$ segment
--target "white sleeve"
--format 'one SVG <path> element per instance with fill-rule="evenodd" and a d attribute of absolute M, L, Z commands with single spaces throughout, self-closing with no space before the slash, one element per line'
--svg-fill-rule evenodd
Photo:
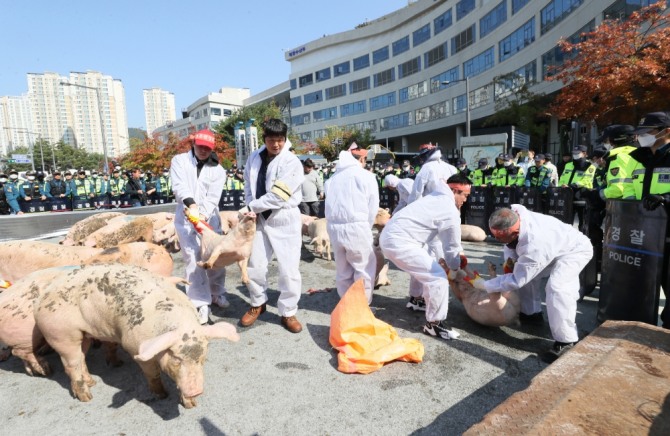
<path fill-rule="evenodd" d="M 261 213 L 268 210 L 280 209 L 298 205 L 300 202 L 302 184 L 304 180 L 304 172 L 301 164 L 299 160 L 295 159 L 295 161 L 283 168 L 272 188 L 265 194 L 260 197 L 249 202 L 248 206 L 256 213 Z"/>

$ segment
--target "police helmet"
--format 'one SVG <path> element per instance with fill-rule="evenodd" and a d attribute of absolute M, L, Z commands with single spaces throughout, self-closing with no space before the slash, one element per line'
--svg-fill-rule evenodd
<path fill-rule="evenodd" d="M 630 125 L 610 125 L 604 129 L 602 135 L 598 138 L 598 142 L 605 142 L 607 139 L 614 146 L 629 145 L 633 143 L 633 139 L 635 128 Z"/>

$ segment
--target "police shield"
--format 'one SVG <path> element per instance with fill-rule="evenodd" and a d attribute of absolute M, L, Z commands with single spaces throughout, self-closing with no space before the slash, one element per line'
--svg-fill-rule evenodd
<path fill-rule="evenodd" d="M 515 191 L 514 188 L 508 186 L 504 187 L 499 186 L 493 188 L 492 200 L 493 202 L 493 209 L 494 211 L 501 208 L 509 208 L 514 202 L 514 195 Z"/>
<path fill-rule="evenodd" d="M 235 210 L 238 210 L 245 206 L 245 197 L 244 190 L 234 190 L 232 191 L 231 191 L 234 198 L 235 206 Z"/>
<path fill-rule="evenodd" d="M 608 200 L 606 208 L 604 246 L 603 251 L 601 284 L 597 318 L 600 323 L 609 320 L 639 321 L 657 325 L 665 238 L 667 216 L 663 207 L 650 211 L 645 210 L 639 201 Z"/>
<path fill-rule="evenodd" d="M 387 208 L 392 211 L 397 203 L 396 198 L 396 192 L 391 190 L 387 188 L 380 188 L 380 194 L 379 208 Z"/>
<path fill-rule="evenodd" d="M 516 189 L 516 202 L 526 207 L 528 210 L 536 212 L 542 212 L 542 203 L 540 191 L 535 188 L 522 187 Z"/>
<path fill-rule="evenodd" d="M 467 224 L 477 226 L 481 228 L 487 233 L 489 233 L 488 220 L 493 210 L 493 192 L 491 187 L 485 187 L 473 186 L 471 189 L 471 193 L 467 200 L 468 206 L 465 220 Z"/>
<path fill-rule="evenodd" d="M 232 190 L 223 190 L 220 198 L 219 205 L 219 211 L 228 211 L 239 210 L 242 206 L 236 208 L 236 191 Z"/>
<path fill-rule="evenodd" d="M 549 187 L 547 190 L 547 205 L 546 214 L 554 217 L 567 224 L 572 224 L 574 220 L 574 214 L 572 205 L 573 203 L 573 191 L 571 188 L 553 187 Z"/>

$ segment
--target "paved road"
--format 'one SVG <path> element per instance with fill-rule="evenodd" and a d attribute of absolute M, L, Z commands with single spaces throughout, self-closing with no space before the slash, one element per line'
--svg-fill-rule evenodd
<path fill-rule="evenodd" d="M 253 327 L 242 329 L 239 343 L 217 342 L 211 344 L 205 369 L 205 390 L 196 408 L 187 410 L 178 404 L 178 395 L 174 383 L 166 382 L 171 396 L 165 400 L 153 399 L 137 366 L 127 354 L 121 354 L 125 364 L 119 368 L 107 368 L 100 350 L 92 350 L 86 359 L 97 385 L 92 388 L 93 401 L 80 403 L 69 394 L 69 382 L 55 353 L 47 357 L 56 373 L 49 379 L 26 376 L 20 361 L 14 358 L 0 364 L 0 427 L 3 434 L 133 434 L 244 435 L 299 434 L 322 435 L 460 434 L 512 394 L 527 387 L 534 376 L 547 367 L 536 355 L 551 345 L 548 327 L 487 328 L 470 321 L 459 302 L 451 300 L 448 322 L 462 334 L 460 339 L 446 342 L 422 335 L 423 314 L 406 310 L 408 275 L 391 268 L 392 284 L 376 292 L 373 302 L 377 317 L 393 325 L 401 337 L 419 338 L 425 346 L 424 362 L 417 364 L 394 362 L 369 375 L 347 375 L 337 371 L 337 358 L 328 341 L 330 313 L 338 301 L 337 293 L 303 294 L 297 316 L 306 328 L 299 335 L 290 334 L 280 326 L 276 308 L 277 269 L 274 261 L 271 265 L 270 298 L 268 310 Z M 334 264 L 303 251 L 303 290 L 332 286 L 334 282 Z M 225 310 L 215 308 L 213 319 L 236 323 L 247 307 L 248 293 L 240 283 L 238 267 L 231 267 L 228 274 L 231 307 Z M 465 248 L 471 264 L 481 271 L 485 260 L 500 262 L 501 245 L 484 243 L 466 243 Z M 596 299 L 587 297 L 578 307 L 578 325 L 582 336 L 595 328 Z M 180 260 L 175 267 L 175 275 L 184 270 Z"/>

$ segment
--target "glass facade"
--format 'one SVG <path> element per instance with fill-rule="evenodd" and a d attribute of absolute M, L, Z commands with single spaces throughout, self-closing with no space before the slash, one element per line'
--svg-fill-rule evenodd
<path fill-rule="evenodd" d="M 421 67 L 421 61 L 419 56 L 408 61 L 398 65 L 398 80 L 416 73 L 420 71 Z"/>
<path fill-rule="evenodd" d="M 332 78 L 331 77 L 331 73 L 330 68 L 327 68 L 320 70 L 315 73 L 316 78 L 316 82 L 318 82 Z"/>
<path fill-rule="evenodd" d="M 303 101 L 304 105 L 307 105 L 317 103 L 323 101 L 323 94 L 322 90 L 321 90 L 306 94 L 303 97 Z"/>
<path fill-rule="evenodd" d="M 416 99 L 428 94 L 428 88 L 427 81 L 423 81 L 418 83 L 401 89 L 399 91 L 399 102 L 402 103 Z"/>
<path fill-rule="evenodd" d="M 547 6 L 541 10 L 540 17 L 541 15 L 541 33 L 542 35 L 554 27 L 580 6 L 583 2 L 583 0 L 551 0 Z"/>
<path fill-rule="evenodd" d="M 293 108 L 297 108 L 302 106 L 302 97 L 300 96 L 296 97 L 294 97 L 290 99 L 290 107 Z"/>
<path fill-rule="evenodd" d="M 375 97 L 369 99 L 369 105 L 370 111 L 374 111 L 396 105 L 396 99 L 395 92 L 391 92 L 386 94 Z"/>
<path fill-rule="evenodd" d="M 327 88 L 325 90 L 325 94 L 326 100 L 329 100 L 335 98 L 341 97 L 346 95 L 346 91 L 347 87 L 346 84 L 342 84 Z"/>
<path fill-rule="evenodd" d="M 516 14 L 522 8 L 531 1 L 529 0 L 512 0 L 512 14 Z"/>
<path fill-rule="evenodd" d="M 408 112 L 406 113 L 398 114 L 380 119 L 380 131 L 390 130 L 405 127 L 411 125 L 411 120 L 410 115 L 412 114 Z"/>
<path fill-rule="evenodd" d="M 430 39 L 431 35 L 431 31 L 430 24 L 427 24 L 419 29 L 413 32 L 413 47 L 415 47 L 426 41 Z"/>
<path fill-rule="evenodd" d="M 370 66 L 370 58 L 369 54 L 367 54 L 353 59 L 353 65 L 354 71 L 358 71 L 359 70 Z"/>
<path fill-rule="evenodd" d="M 351 62 L 347 61 L 333 66 L 334 77 L 337 77 L 342 75 L 347 74 L 350 72 L 350 63 Z"/>
<path fill-rule="evenodd" d="M 424 68 L 428 68 L 446 59 L 447 59 L 448 43 L 444 43 L 432 49 L 424 54 Z"/>
<path fill-rule="evenodd" d="M 373 51 L 373 64 L 376 64 L 389 59 L 389 50 L 388 45 L 384 47 L 377 50 Z"/>
<path fill-rule="evenodd" d="M 410 49 L 410 45 L 409 36 L 406 36 L 392 43 L 392 49 L 393 55 L 394 57 L 409 50 Z"/>
<path fill-rule="evenodd" d="M 299 83 L 301 88 L 309 85 L 313 84 L 313 75 L 311 74 L 307 74 L 309 75 L 306 75 L 299 77 Z"/>
<path fill-rule="evenodd" d="M 503 0 L 492 10 L 480 19 L 479 25 L 480 29 L 480 39 L 487 35 L 506 21 L 507 17 L 507 0 Z"/>
<path fill-rule="evenodd" d="M 349 90 L 350 94 L 352 94 L 356 93 L 370 89 L 370 77 L 365 77 L 360 79 L 349 82 Z"/>
<path fill-rule="evenodd" d="M 395 79 L 395 68 L 390 68 L 390 69 L 374 74 L 373 79 L 374 87 L 378 87 L 393 82 Z"/>
<path fill-rule="evenodd" d="M 323 121 L 337 118 L 337 110 L 337 107 L 328 108 L 312 112 L 313 120 L 314 122 Z"/>
<path fill-rule="evenodd" d="M 343 117 L 361 114 L 366 112 L 366 100 L 359 101 L 343 105 L 340 106 L 340 116 Z"/>
<path fill-rule="evenodd" d="M 455 67 L 436 76 L 430 78 L 430 92 L 433 93 L 454 85 L 454 82 L 459 80 L 459 75 L 460 67 Z M 441 83 L 446 81 L 451 82 L 446 85 Z"/>
<path fill-rule="evenodd" d="M 464 77 L 473 77 L 493 67 L 494 65 L 494 48 L 492 47 L 487 50 L 472 58 L 463 63 Z"/>
<path fill-rule="evenodd" d="M 533 17 L 527 22 L 508 36 L 499 42 L 499 61 L 501 62 L 509 58 L 523 49 L 535 41 L 535 18 Z"/>
<path fill-rule="evenodd" d="M 535 60 L 511 73 L 497 78 L 494 83 L 494 98 L 497 100 L 505 97 L 520 89 L 525 85 L 535 83 L 537 79 L 537 64 Z"/>
<path fill-rule="evenodd" d="M 434 35 L 436 35 L 450 27 L 452 24 L 452 9 L 450 9 L 433 20 L 433 24 L 434 30 Z"/>
<path fill-rule="evenodd" d="M 456 9 L 457 21 L 460 20 L 475 9 L 476 5 L 475 0 L 461 0 L 456 3 Z"/>
<path fill-rule="evenodd" d="M 451 40 L 451 54 L 453 55 L 459 52 L 469 46 L 475 43 L 475 38 L 476 26 L 474 23 L 472 26 L 455 36 Z"/>

